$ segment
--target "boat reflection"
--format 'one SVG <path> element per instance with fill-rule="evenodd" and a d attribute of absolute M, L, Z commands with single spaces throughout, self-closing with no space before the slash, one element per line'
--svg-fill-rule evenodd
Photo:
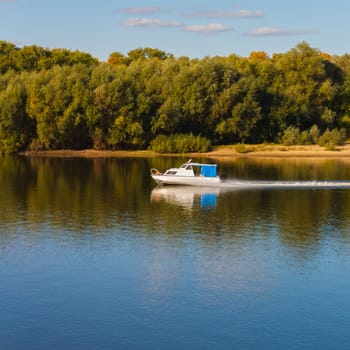
<path fill-rule="evenodd" d="M 217 198 L 220 192 L 220 189 L 215 187 L 186 186 L 160 186 L 153 189 L 151 193 L 151 203 L 155 203 L 166 202 L 172 205 L 174 205 L 189 209 L 198 206 L 202 208 L 215 208 L 217 204 Z"/>

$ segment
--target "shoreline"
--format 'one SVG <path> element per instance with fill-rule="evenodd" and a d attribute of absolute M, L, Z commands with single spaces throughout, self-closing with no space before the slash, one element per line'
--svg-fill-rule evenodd
<path fill-rule="evenodd" d="M 170 154 L 161 154 L 148 150 L 126 151 L 117 150 L 117 151 L 85 149 L 86 150 L 64 150 L 30 151 L 19 152 L 17 155 L 29 157 L 46 157 L 69 158 L 104 158 L 127 157 L 167 157 L 171 156 L 175 157 L 186 156 L 190 157 L 231 158 L 253 158 L 257 157 L 280 158 L 299 158 L 303 157 L 312 158 L 335 158 L 350 157 L 350 143 L 343 146 L 339 146 L 333 151 L 327 150 L 323 147 L 316 145 L 294 146 L 272 145 L 243 145 L 240 147 L 234 145 L 230 146 L 222 146 L 214 147 L 211 151 L 200 153 Z"/>

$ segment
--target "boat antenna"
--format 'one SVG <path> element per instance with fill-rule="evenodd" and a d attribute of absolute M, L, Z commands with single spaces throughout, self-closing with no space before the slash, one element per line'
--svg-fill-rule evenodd
<path fill-rule="evenodd" d="M 190 163 L 192 160 L 193 159 L 189 159 L 187 163 Z"/>

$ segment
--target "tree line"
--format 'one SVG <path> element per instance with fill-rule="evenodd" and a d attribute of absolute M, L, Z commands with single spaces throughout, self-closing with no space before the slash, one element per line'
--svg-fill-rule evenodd
<path fill-rule="evenodd" d="M 107 62 L 101 62 L 87 53 L 62 49 L 45 49 L 34 45 L 19 48 L 8 42 L 0 41 L 0 154 L 29 150 L 94 148 L 99 149 L 144 149 L 150 147 L 156 149 L 168 139 L 184 144 L 188 140 L 202 149 L 203 145 L 270 142 L 313 143 L 326 134 L 331 139 L 337 136 L 337 142 L 345 139 L 350 131 L 350 55 L 333 56 L 323 53 L 303 42 L 285 53 L 274 54 L 271 58 L 263 52 L 252 52 L 249 57 L 242 57 L 232 54 L 226 57 L 207 57 L 200 59 L 177 57 L 157 49 L 141 48 L 130 51 L 127 55 L 116 52 L 110 54 Z"/>

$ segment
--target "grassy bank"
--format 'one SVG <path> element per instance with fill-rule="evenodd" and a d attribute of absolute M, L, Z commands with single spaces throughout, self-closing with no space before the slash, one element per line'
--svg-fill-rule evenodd
<path fill-rule="evenodd" d="M 334 150 L 328 150 L 323 147 L 316 145 L 297 146 L 271 145 L 264 144 L 258 145 L 233 145 L 214 147 L 211 151 L 203 153 L 191 153 L 185 154 L 191 157 L 225 157 L 350 157 L 350 142 L 343 146 L 339 146 Z M 69 157 L 92 158 L 115 157 L 147 157 L 170 156 L 179 156 L 179 154 L 159 154 L 148 150 L 138 151 L 103 151 L 89 149 L 85 150 L 61 150 L 39 151 L 28 151 L 19 153 L 20 155 L 32 157 Z"/>

